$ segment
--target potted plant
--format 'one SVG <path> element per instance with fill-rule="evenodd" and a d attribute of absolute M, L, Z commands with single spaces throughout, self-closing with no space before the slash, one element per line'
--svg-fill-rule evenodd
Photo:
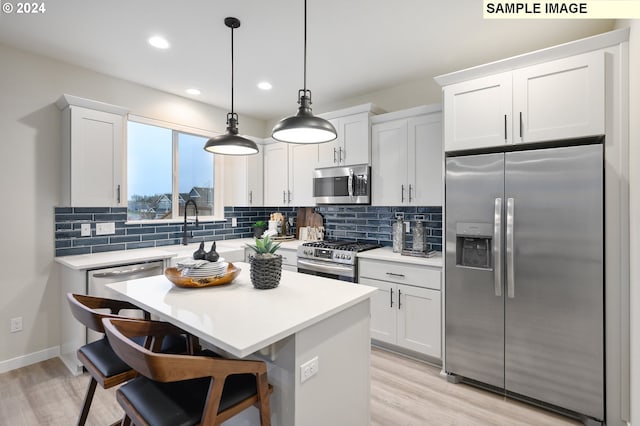
<path fill-rule="evenodd" d="M 263 234 L 264 232 L 267 228 L 267 224 L 266 222 L 262 220 L 258 220 L 252 225 L 253 229 L 254 237 L 256 238 L 260 238 Z"/>
<path fill-rule="evenodd" d="M 255 238 L 255 245 L 247 244 L 248 247 L 255 251 L 255 255 L 250 256 L 249 260 L 250 266 L 250 275 L 251 281 L 255 288 L 260 289 L 269 289 L 277 287 L 280 281 L 282 266 L 282 256 L 274 252 L 280 247 L 280 243 L 274 243 L 268 235 L 262 239 Z"/>

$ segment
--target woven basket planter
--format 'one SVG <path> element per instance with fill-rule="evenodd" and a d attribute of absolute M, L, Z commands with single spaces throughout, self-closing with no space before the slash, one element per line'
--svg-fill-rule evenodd
<path fill-rule="evenodd" d="M 250 268 L 250 276 L 253 286 L 258 289 L 269 289 L 277 287 L 280 281 L 282 268 L 282 255 L 273 255 L 268 257 L 256 256 L 254 255 L 249 258 Z"/>

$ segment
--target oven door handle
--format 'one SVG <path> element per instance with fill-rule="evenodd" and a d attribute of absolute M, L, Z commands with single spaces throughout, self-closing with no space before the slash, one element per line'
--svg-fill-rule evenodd
<path fill-rule="evenodd" d="M 306 259 L 298 258 L 297 263 L 297 267 L 300 269 L 306 269 L 312 271 L 338 275 L 343 276 L 354 277 L 354 269 L 352 266 L 348 266 L 326 262 L 321 261 L 317 261 Z"/>

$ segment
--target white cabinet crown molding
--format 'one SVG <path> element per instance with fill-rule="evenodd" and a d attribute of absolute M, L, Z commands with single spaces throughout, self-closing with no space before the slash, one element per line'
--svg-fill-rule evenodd
<path fill-rule="evenodd" d="M 367 112 L 371 114 L 380 114 L 386 112 L 386 111 L 372 103 L 367 103 L 343 109 L 333 111 L 325 113 L 317 114 L 318 116 L 328 120 L 336 118 L 343 117 L 364 112 Z"/>
<path fill-rule="evenodd" d="M 514 70 L 527 66 L 534 65 L 550 61 L 593 51 L 616 45 L 629 40 L 630 28 L 624 28 L 550 47 L 481 65 L 450 73 L 434 77 L 434 80 L 441 86 L 445 86 L 477 78 Z"/>
<path fill-rule="evenodd" d="M 124 116 L 130 111 L 126 108 L 102 102 L 75 96 L 67 94 L 63 94 L 56 102 L 57 107 L 62 110 L 70 106 L 77 106 L 99 111 L 107 112 Z"/>
<path fill-rule="evenodd" d="M 371 117 L 371 124 L 374 124 L 394 120 L 408 118 L 426 114 L 430 114 L 436 112 L 442 112 L 442 104 L 437 103 L 435 104 L 424 105 L 406 109 L 385 113 L 377 115 Z"/>

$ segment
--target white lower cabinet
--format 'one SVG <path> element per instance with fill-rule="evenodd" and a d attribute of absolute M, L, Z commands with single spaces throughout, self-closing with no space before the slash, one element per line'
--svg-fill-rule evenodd
<path fill-rule="evenodd" d="M 441 360 L 441 308 L 440 271 L 433 268 L 386 261 L 359 259 L 359 283 L 379 288 L 377 293 L 371 299 L 371 338 L 376 341 L 393 345 L 401 349 L 406 349 Z"/>
<path fill-rule="evenodd" d="M 276 252 L 282 256 L 282 269 L 290 271 L 297 272 L 297 249 L 287 249 L 282 247 Z M 245 247 L 245 262 L 249 264 L 249 257 L 256 253 L 251 249 Z"/>
<path fill-rule="evenodd" d="M 297 272 L 297 249 L 290 249 L 280 248 L 277 253 L 279 253 L 282 257 L 282 269 L 285 270 Z"/>

